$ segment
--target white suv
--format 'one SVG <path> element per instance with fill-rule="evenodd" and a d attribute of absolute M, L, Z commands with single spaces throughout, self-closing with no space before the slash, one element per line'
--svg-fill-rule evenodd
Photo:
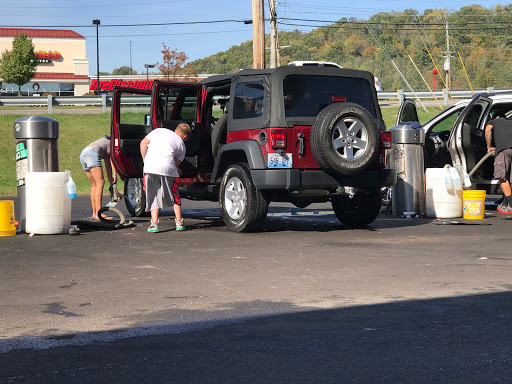
<path fill-rule="evenodd" d="M 425 135 L 424 155 L 426 168 L 438 168 L 448 164 L 455 165 L 460 163 L 466 172 L 472 174 L 471 180 L 475 189 L 481 189 L 493 194 L 500 193 L 498 180 L 493 180 L 493 157 L 488 158 L 477 168 L 478 163 L 487 153 L 487 148 L 484 131 L 488 121 L 494 118 L 497 113 L 504 113 L 508 118 L 512 118 L 512 92 L 496 94 L 479 94 L 470 99 L 463 100 L 453 105 L 422 125 Z M 402 103 L 397 120 L 397 124 L 414 121 L 419 122 L 415 102 L 407 99 Z"/>
<path fill-rule="evenodd" d="M 344 68 L 338 64 L 334 62 L 318 61 L 293 61 L 288 64 L 288 65 L 293 66 L 314 66 L 333 67 Z M 381 91 L 382 90 L 380 78 L 374 77 L 374 84 L 377 91 Z"/>

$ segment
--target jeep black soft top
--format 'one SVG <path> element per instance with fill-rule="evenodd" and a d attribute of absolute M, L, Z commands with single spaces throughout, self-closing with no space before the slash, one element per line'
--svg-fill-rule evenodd
<path fill-rule="evenodd" d="M 120 173 L 132 179 L 141 178 L 142 166 L 135 146 L 150 129 L 159 128 L 174 129 L 179 122 L 185 121 L 193 128 L 193 135 L 187 143 L 187 156 L 182 166 L 183 176 L 180 183 L 182 196 L 194 199 L 219 200 L 223 219 L 230 229 L 236 231 L 253 230 L 262 226 L 270 201 L 289 201 L 302 208 L 314 202 L 331 201 L 337 217 L 347 225 L 364 225 L 374 220 L 379 213 L 381 200 L 380 188 L 395 184 L 397 173 L 385 167 L 384 145 L 390 143 L 390 136 L 386 133 L 371 73 L 343 68 L 285 66 L 274 69 L 254 70 L 243 70 L 235 74 L 212 76 L 198 83 L 155 82 L 151 94 L 151 109 L 148 123 L 137 128 L 135 124 L 123 124 L 120 111 L 122 93 L 133 97 L 134 89 L 116 88 L 113 106 L 112 135 L 119 141 L 113 141 L 114 164 Z M 133 214 L 141 214 L 144 197 L 137 181 L 128 181 L 127 206 Z M 139 93 L 149 95 L 148 90 Z"/>

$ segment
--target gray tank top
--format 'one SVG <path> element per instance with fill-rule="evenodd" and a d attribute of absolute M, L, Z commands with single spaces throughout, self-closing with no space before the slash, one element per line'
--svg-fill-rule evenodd
<path fill-rule="evenodd" d="M 111 154 L 110 147 L 110 140 L 105 137 L 102 138 L 95 141 L 88 145 L 92 145 L 98 148 L 101 160 L 102 159 L 110 159 L 110 152 Z"/>

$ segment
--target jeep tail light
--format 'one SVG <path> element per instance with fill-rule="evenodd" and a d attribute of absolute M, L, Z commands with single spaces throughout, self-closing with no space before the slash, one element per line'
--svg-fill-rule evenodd
<path fill-rule="evenodd" d="M 392 133 L 389 131 L 383 131 L 385 132 L 381 132 L 381 141 L 384 149 L 391 149 L 392 145 Z"/>
<path fill-rule="evenodd" d="M 271 133 L 271 145 L 272 149 L 284 149 L 286 148 L 287 136 L 286 130 L 272 130 Z"/>

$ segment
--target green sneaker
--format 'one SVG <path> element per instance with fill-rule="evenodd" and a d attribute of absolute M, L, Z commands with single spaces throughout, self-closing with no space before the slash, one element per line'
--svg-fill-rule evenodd
<path fill-rule="evenodd" d="M 175 219 L 176 227 L 176 231 L 184 231 L 185 229 L 184 222 L 183 224 L 183 219 L 179 221 Z"/>
<path fill-rule="evenodd" d="M 151 223 L 147 230 L 147 232 L 151 233 L 155 233 L 159 232 L 158 221 L 157 223 L 153 223 L 151 220 Z"/>

